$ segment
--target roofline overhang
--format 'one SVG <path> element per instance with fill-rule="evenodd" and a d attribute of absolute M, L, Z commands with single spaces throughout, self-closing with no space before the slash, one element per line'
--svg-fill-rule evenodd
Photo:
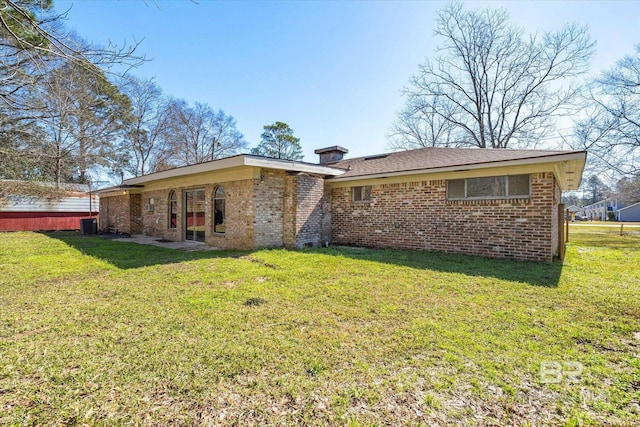
<path fill-rule="evenodd" d="M 447 172 L 462 172 L 472 170 L 523 165 L 548 163 L 553 164 L 572 161 L 577 162 L 576 166 L 579 166 L 579 180 L 570 186 L 559 178 L 562 190 L 568 190 L 577 189 L 579 185 L 586 160 L 587 151 L 576 151 L 578 152 L 563 153 L 510 160 L 496 161 L 448 166 L 392 172 L 361 175 L 343 177 L 337 176 L 326 180 L 329 182 L 341 182 L 383 178 Z"/>
<path fill-rule="evenodd" d="M 101 189 L 93 190 L 92 193 L 98 194 L 102 194 L 115 192 L 119 192 L 132 193 L 139 192 L 145 186 L 143 185 L 120 184 L 115 186 L 107 187 Z"/>
<path fill-rule="evenodd" d="M 123 185 L 137 185 L 153 181 L 185 176 L 207 172 L 213 172 L 238 167 L 253 167 L 309 173 L 325 176 L 335 176 L 346 172 L 342 169 L 334 168 L 314 164 L 282 159 L 274 159 L 251 155 L 243 154 L 208 162 L 176 168 L 147 175 L 131 178 L 123 181 Z M 116 189 L 118 187 L 112 187 L 111 190 Z"/>

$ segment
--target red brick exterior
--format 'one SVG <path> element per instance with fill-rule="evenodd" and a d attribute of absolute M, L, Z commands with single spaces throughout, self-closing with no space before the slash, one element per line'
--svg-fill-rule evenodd
<path fill-rule="evenodd" d="M 557 206 L 560 200 L 560 190 L 552 172 L 531 173 L 531 196 L 527 198 L 500 200 L 446 200 L 446 180 L 430 180 L 372 185 L 370 202 L 353 202 L 351 186 L 333 188 L 321 177 L 309 174 L 263 169 L 252 179 L 208 184 L 194 187 L 180 187 L 100 198 L 100 227 L 135 234 L 141 233 L 176 241 L 184 239 L 183 212 L 184 191 L 191 189 L 205 189 L 205 242 L 212 247 L 246 249 L 266 247 L 282 247 L 323 246 L 329 243 L 348 245 L 426 250 L 538 261 L 550 261 L 558 248 Z M 212 221 L 213 193 L 217 185 L 224 185 L 226 210 L 224 235 L 213 233 Z M 168 199 L 171 189 L 178 195 L 177 228 L 168 228 Z M 151 197 L 155 200 L 153 210 L 145 209 Z"/>
<path fill-rule="evenodd" d="M 109 197 L 102 197 L 100 200 L 101 205 L 99 215 L 99 229 L 103 231 L 107 230 L 120 233 L 137 234 L 142 233 L 143 225 L 141 198 L 140 194 L 128 194 Z"/>
<path fill-rule="evenodd" d="M 371 202 L 352 202 L 352 187 L 334 188 L 332 194 L 332 244 L 431 250 L 495 257 L 540 261 L 551 260 L 557 247 L 557 224 L 554 228 L 554 220 L 558 199 L 558 190 L 552 172 L 531 174 L 531 198 L 503 200 L 446 200 L 446 180 L 435 180 L 376 185 L 372 186 Z"/>
<path fill-rule="evenodd" d="M 319 246 L 330 239 L 330 231 L 323 215 L 328 209 L 324 178 L 303 174 L 292 174 L 282 171 L 262 169 L 259 179 L 231 181 L 188 187 L 181 186 L 152 191 L 139 190 L 140 194 L 126 194 L 101 197 L 100 228 L 104 231 L 108 230 L 133 234 L 144 234 L 174 241 L 184 240 L 184 194 L 186 190 L 205 189 L 205 244 L 222 249 L 247 249 L 267 247 L 283 247 Z M 223 185 L 225 194 L 225 234 L 214 233 L 212 221 L 213 194 L 217 185 Z M 175 191 L 177 198 L 177 228 L 169 228 L 169 193 Z M 153 198 L 153 210 L 146 209 Z"/>

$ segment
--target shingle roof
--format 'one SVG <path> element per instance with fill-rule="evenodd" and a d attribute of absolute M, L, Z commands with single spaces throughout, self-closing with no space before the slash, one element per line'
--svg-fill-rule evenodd
<path fill-rule="evenodd" d="M 403 151 L 343 160 L 327 166 L 344 169 L 347 171 L 335 179 L 392 173 L 398 172 L 426 170 L 483 164 L 528 159 L 536 159 L 574 153 L 576 151 L 528 150 L 494 149 L 434 148 L 429 148 Z"/>

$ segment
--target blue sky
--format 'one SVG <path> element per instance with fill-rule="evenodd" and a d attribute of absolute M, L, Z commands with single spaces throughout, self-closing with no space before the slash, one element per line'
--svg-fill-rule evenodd
<path fill-rule="evenodd" d="M 167 95 L 206 103 L 235 117 L 240 130 L 252 147 L 258 144 L 263 125 L 279 121 L 287 122 L 301 140 L 306 161 L 316 162 L 314 149 L 334 145 L 347 147 L 352 157 L 386 151 L 388 130 L 403 102 L 400 91 L 425 58 L 434 56 L 437 42 L 432 35 L 437 12 L 447 2 L 321 1 L 236 1 L 232 2 L 139 0 L 55 0 L 57 12 L 68 10 L 67 26 L 89 41 L 102 45 L 143 40 L 138 52 L 152 60 L 132 72 L 142 78 L 154 77 Z M 598 42 L 597 53 L 592 62 L 592 74 L 608 68 L 624 55 L 633 52 L 635 44 L 640 43 L 640 0 L 630 1 L 547 1 L 525 2 L 475 1 L 466 3 L 467 7 L 487 6 L 508 8 L 514 23 L 532 32 L 558 29 L 568 21 L 588 25 L 592 36 Z"/>

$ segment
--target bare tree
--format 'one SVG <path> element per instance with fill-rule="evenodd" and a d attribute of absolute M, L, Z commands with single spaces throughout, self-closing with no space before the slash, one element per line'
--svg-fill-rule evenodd
<path fill-rule="evenodd" d="M 627 174 L 639 176 L 640 172 L 640 45 L 637 45 L 635 54 L 627 56 L 621 60 L 610 70 L 603 73 L 590 87 L 587 97 L 587 103 L 592 107 L 586 111 L 586 118 L 578 122 L 576 129 L 576 147 L 588 150 L 596 164 L 596 168 L 603 172 L 608 172 L 618 176 Z"/>
<path fill-rule="evenodd" d="M 169 117 L 164 137 L 167 150 L 157 164 L 164 168 L 201 163 L 236 154 L 246 149 L 247 144 L 242 134 L 236 129 L 236 122 L 234 118 L 225 114 L 222 110 L 215 111 L 209 105 L 202 103 L 196 103 L 191 107 L 183 100 L 172 100 L 169 105 L 168 110 Z"/>
<path fill-rule="evenodd" d="M 39 168 L 48 171 L 58 185 L 64 181 L 89 182 L 88 172 L 97 166 L 109 167 L 122 162 L 121 154 L 115 144 L 129 118 L 130 103 L 128 98 L 119 91 L 95 66 L 64 61 L 60 66 L 48 74 L 42 85 L 43 91 L 38 95 L 39 110 L 43 113 L 38 121 L 43 137 L 39 145 L 31 148 L 30 153 L 39 159 Z"/>
<path fill-rule="evenodd" d="M 120 73 L 126 72 L 129 68 L 141 64 L 145 59 L 134 54 L 138 43 L 128 46 L 115 46 L 99 47 L 86 43 L 64 29 L 62 22 L 65 15 L 52 13 L 52 0 L 3 0 L 0 5 L 0 100 L 15 109 L 28 110 L 33 107 L 24 103 L 30 98 L 23 96 L 23 90 L 28 89 L 50 72 L 50 62 L 56 63 L 61 60 L 83 66 L 90 70 L 100 70 L 96 67 L 88 67 L 88 65 L 99 66 L 103 71 L 106 67 L 121 66 Z"/>
<path fill-rule="evenodd" d="M 636 202 L 640 202 L 640 175 L 637 175 L 633 177 L 624 177 L 617 181 L 616 186 L 616 196 L 619 200 L 627 205 L 632 204 Z"/>
<path fill-rule="evenodd" d="M 105 80 L 105 75 L 122 75 L 145 60 L 134 53 L 139 43 L 120 47 L 113 45 L 99 47 L 86 42 L 65 29 L 62 22 L 66 15 L 53 12 L 53 0 L 3 0 L 0 4 L 0 119 L 3 135 L 0 141 L 1 173 L 4 177 L 31 180 L 54 180 L 58 182 L 73 175 L 82 181 L 91 164 L 102 162 L 101 158 L 90 159 L 91 146 L 99 142 L 92 140 L 98 127 L 96 119 L 104 124 L 111 118 L 90 116 L 97 110 L 93 109 L 75 113 L 76 123 L 88 126 L 75 128 L 77 145 L 75 152 L 64 153 L 69 135 L 63 132 L 62 119 L 65 115 L 51 108 L 52 85 L 54 74 L 63 64 L 71 69 L 82 70 L 86 78 L 91 77 L 94 81 Z M 61 145 L 55 150 L 56 143 Z"/>
<path fill-rule="evenodd" d="M 457 138 L 457 126 L 442 117 L 448 116 L 451 106 L 443 96 L 423 96 L 407 93 L 408 101 L 394 122 L 388 135 L 389 141 L 388 147 L 393 150 L 408 149 L 439 146 L 452 146 L 463 145 Z"/>
<path fill-rule="evenodd" d="M 483 148 L 506 148 L 511 145 L 527 146 L 549 132 L 554 117 L 570 109 L 577 92 L 574 86 L 563 88 L 560 84 L 586 72 L 594 46 L 585 28 L 573 24 L 564 26 L 560 31 L 525 36 L 522 29 L 510 23 L 508 11 L 501 9 L 465 10 L 461 4 L 453 3 L 439 13 L 435 33 L 442 41 L 436 58 L 419 66 L 419 72 L 410 80 L 410 84 L 404 91 L 408 103 L 399 119 L 401 125 L 395 129 L 405 134 L 399 141 L 424 141 L 433 145 L 473 146 Z M 455 128 L 451 132 L 435 133 L 437 139 L 423 133 L 425 128 L 430 131 L 429 119 L 433 123 L 447 123 Z M 401 116 L 408 113 L 414 115 L 410 120 Z M 454 135 L 454 141 L 444 140 Z M 426 120 L 426 125 L 416 125 Z"/>
<path fill-rule="evenodd" d="M 135 78 L 129 78 L 123 82 L 121 87 L 129 97 L 131 104 L 131 119 L 128 125 L 123 141 L 123 150 L 130 154 L 126 169 L 136 177 L 154 171 L 156 167 L 156 163 L 162 159 L 166 151 L 165 142 L 167 135 L 170 116 L 169 102 L 162 94 L 162 90 L 152 79 L 142 80 Z"/>

